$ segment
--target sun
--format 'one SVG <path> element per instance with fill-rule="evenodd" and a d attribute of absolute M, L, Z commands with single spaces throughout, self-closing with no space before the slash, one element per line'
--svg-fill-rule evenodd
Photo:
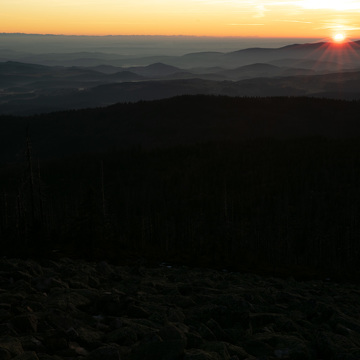
<path fill-rule="evenodd" d="M 333 40 L 338 43 L 342 43 L 345 39 L 345 35 L 342 33 L 338 33 L 333 36 Z"/>

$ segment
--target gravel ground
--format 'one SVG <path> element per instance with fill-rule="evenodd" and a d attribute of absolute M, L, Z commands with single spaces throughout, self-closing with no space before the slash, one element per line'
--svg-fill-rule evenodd
<path fill-rule="evenodd" d="M 31 260 L 1 259 L 0 267 L 0 359 L 35 360 L 77 359 L 104 360 L 266 360 L 284 359 L 307 360 L 313 359 L 332 360 L 360 360 L 360 289 L 358 285 L 349 283 L 342 284 L 329 281 L 296 281 L 292 279 L 267 278 L 255 275 L 205 269 L 161 265 L 150 268 L 139 266 L 112 266 L 105 262 L 92 263 L 67 259 L 36 262 Z"/>

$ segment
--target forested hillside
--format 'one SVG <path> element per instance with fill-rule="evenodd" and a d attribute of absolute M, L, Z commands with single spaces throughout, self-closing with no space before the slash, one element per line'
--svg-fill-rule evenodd
<path fill-rule="evenodd" d="M 1 183 L 0 234 L 4 256 L 54 256 L 58 254 L 87 259 L 107 259 L 119 264 L 132 255 L 143 257 L 146 261 L 165 261 L 215 267 L 224 267 L 254 272 L 313 277 L 359 277 L 360 195 L 360 103 L 302 98 L 240 98 L 188 96 L 166 100 L 115 105 L 107 108 L 56 113 L 25 118 L 1 117 Z"/>

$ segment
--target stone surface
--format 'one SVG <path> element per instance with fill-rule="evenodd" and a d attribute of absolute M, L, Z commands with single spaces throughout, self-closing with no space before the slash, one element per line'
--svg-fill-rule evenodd
<path fill-rule="evenodd" d="M 10 353 L 11 357 L 16 356 L 22 354 L 24 351 L 21 343 L 19 339 L 13 337 L 5 336 L 0 338 L 0 349 L 6 350 L 7 351 L 2 351 L 3 354 Z"/>
<path fill-rule="evenodd" d="M 185 352 L 184 360 L 221 360 L 221 358 L 215 353 L 210 353 L 203 350 L 196 349 L 192 349 Z"/>
<path fill-rule="evenodd" d="M 12 356 L 9 350 L 8 350 L 4 348 L 0 348 L 0 360 L 10 360 Z"/>
<path fill-rule="evenodd" d="M 123 266 L 114 266 L 106 262 L 90 263 L 65 259 L 55 261 L 45 260 L 40 263 L 30 260 L 0 259 L 0 360 L 59 360 L 63 359 L 104 360 L 283 360 L 360 360 L 360 287 L 356 284 L 347 283 L 341 284 L 329 281 L 296 281 L 292 279 L 267 278 L 254 275 L 168 265 L 148 268 L 136 263 L 133 267 Z"/>
<path fill-rule="evenodd" d="M 184 343 L 180 340 L 172 340 L 168 341 L 159 341 L 149 342 L 142 344 L 135 348 L 132 354 L 131 360 L 177 360 L 181 359 L 184 353 Z"/>
<path fill-rule="evenodd" d="M 88 360 L 121 360 L 120 355 L 120 350 L 113 346 L 103 346 L 91 352 L 87 357 Z"/>
<path fill-rule="evenodd" d="M 37 354 L 34 352 L 25 352 L 13 358 L 15 360 L 39 360 Z"/>
<path fill-rule="evenodd" d="M 22 333 L 35 333 L 37 330 L 38 320 L 36 316 L 32 314 L 25 314 L 23 315 L 19 315 L 14 317 L 11 321 L 12 325 L 16 328 L 15 329 Z"/>

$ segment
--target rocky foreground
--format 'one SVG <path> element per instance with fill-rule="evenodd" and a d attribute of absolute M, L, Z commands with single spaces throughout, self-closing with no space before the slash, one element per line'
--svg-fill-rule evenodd
<path fill-rule="evenodd" d="M 330 281 L 309 281 L 303 282 L 206 269 L 194 269 L 183 267 L 160 266 L 156 268 L 112 266 L 105 262 L 90 263 L 66 259 L 38 262 L 3 258 L 0 262 L 0 359 L 37 360 L 77 359 L 92 360 L 216 360 L 256 360 L 291 359 L 360 360 L 360 290 L 357 285 L 334 283 Z"/>

